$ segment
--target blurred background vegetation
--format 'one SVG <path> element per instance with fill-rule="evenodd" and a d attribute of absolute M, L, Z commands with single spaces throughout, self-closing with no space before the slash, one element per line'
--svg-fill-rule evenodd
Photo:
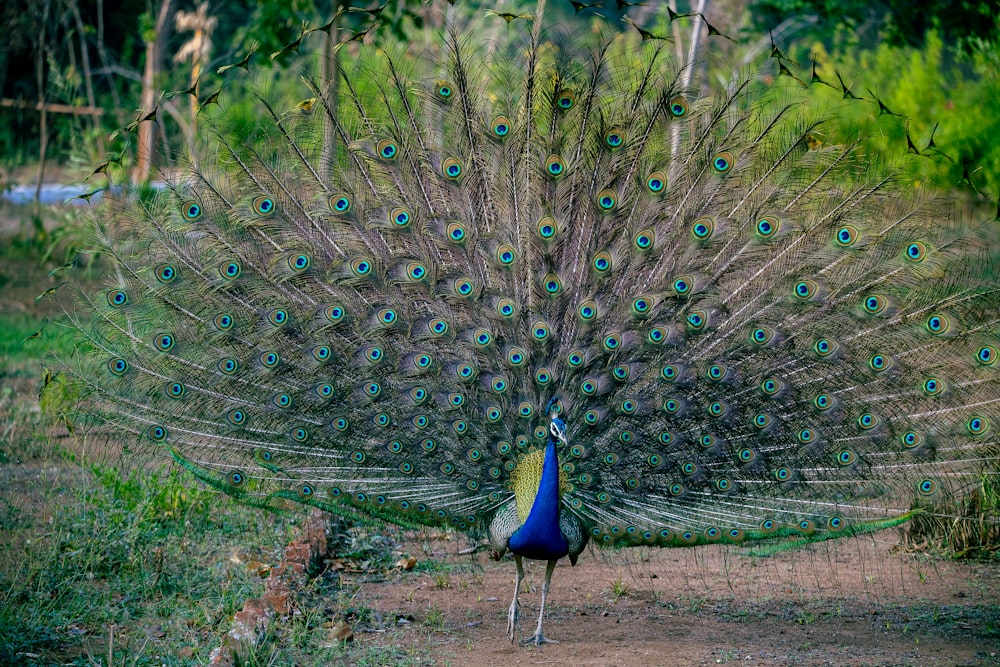
<path fill-rule="evenodd" d="M 200 4 L 191 0 L 3 0 L 0 13 L 0 193 L 19 185 L 25 198 L 39 194 L 41 183 L 81 183 L 97 166 L 143 181 L 156 176 L 156 167 L 183 157 L 196 136 L 199 106 L 217 100 L 224 111 L 249 116 L 255 100 L 213 95 L 238 69 L 217 73 L 253 51 L 252 72 L 280 81 L 295 81 L 294 58 L 268 57 L 302 38 L 304 26 L 321 27 L 341 9 L 340 18 L 328 28 L 334 41 L 317 31 L 305 34 L 297 49 L 324 58 L 354 59 L 372 41 L 418 54 L 438 47 L 433 34 L 447 10 L 463 25 L 477 25 L 476 38 L 520 28 L 505 21 L 535 11 L 535 0 L 431 2 L 418 0 L 387 0 L 384 5 L 350 7 L 342 0 L 290 0 L 281 3 L 229 0 Z M 837 126 L 822 141 L 841 141 L 863 129 L 871 148 L 890 158 L 909 151 L 929 159 L 912 161 L 920 179 L 946 191 L 964 191 L 973 196 L 1000 191 L 1000 49 L 997 33 L 1000 0 L 669 0 L 581 2 L 547 0 L 547 24 L 562 24 L 581 36 L 620 31 L 639 39 L 640 25 L 648 37 L 670 39 L 679 58 L 697 41 L 697 59 L 713 78 L 723 79 L 735 68 L 762 68 L 765 76 L 797 78 L 817 107 L 833 112 Z M 675 16 L 698 10 L 724 37 L 694 38 L 700 20 Z M 102 188 L 104 180 L 94 175 L 79 192 Z M 334 52 L 329 45 L 352 36 L 357 40 Z M 134 133 L 114 130 L 145 118 L 157 120 L 133 125 Z"/>

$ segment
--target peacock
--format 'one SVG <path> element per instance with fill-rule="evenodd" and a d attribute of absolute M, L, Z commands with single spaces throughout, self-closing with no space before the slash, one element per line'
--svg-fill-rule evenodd
<path fill-rule="evenodd" d="M 588 544 L 606 547 L 760 544 L 782 549 L 884 529 L 950 506 L 997 472 L 1000 407 L 1000 275 L 991 263 L 989 226 L 965 221 L 944 201 L 907 179 L 904 160 L 867 151 L 862 136 L 836 142 L 823 133 L 829 118 L 802 105 L 799 82 L 758 71 L 739 73 L 711 94 L 695 63 L 675 63 L 666 41 L 626 32 L 584 48 L 579 39 L 544 27 L 542 7 L 506 26 L 509 45 L 486 49 L 448 18 L 439 54 L 416 74 L 412 54 L 347 42 L 368 56 L 327 76 L 303 75 L 298 104 L 260 90 L 242 66 L 226 73 L 227 84 L 256 90 L 254 119 L 234 132 L 223 114 L 202 113 L 199 149 L 165 170 L 163 189 L 109 191 L 95 218 L 101 251 L 111 267 L 103 288 L 86 292 L 68 322 L 87 343 L 64 366 L 79 396 L 80 420 L 132 451 L 161 456 L 222 493 L 259 509 L 312 506 L 361 522 L 446 527 L 486 541 L 495 559 L 511 551 L 517 571 L 506 631 L 512 643 L 520 634 L 519 592 L 525 558 L 547 561 L 533 643 L 546 643 L 541 624 L 554 567 L 566 556 L 573 565 Z"/>

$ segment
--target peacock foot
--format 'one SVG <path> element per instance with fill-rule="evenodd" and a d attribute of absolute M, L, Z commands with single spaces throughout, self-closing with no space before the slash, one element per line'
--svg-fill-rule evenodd
<path fill-rule="evenodd" d="M 530 638 L 526 639 L 522 641 L 522 645 L 529 645 L 533 644 L 537 646 L 545 644 L 558 644 L 559 641 L 546 638 L 543 634 L 539 632 L 539 633 Z"/>
<path fill-rule="evenodd" d="M 516 640 L 516 634 L 520 633 L 519 616 L 519 608 L 516 598 L 510 606 L 508 616 L 507 633 L 507 637 L 513 644 Z"/>

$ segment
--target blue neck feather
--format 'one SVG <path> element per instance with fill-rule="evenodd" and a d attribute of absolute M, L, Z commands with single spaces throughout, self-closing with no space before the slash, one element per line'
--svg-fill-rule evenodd
<path fill-rule="evenodd" d="M 559 492 L 559 465 L 554 438 L 550 436 L 545 453 L 542 474 L 538 490 L 527 519 L 509 539 L 508 546 L 512 552 L 523 557 L 542 560 L 556 560 L 568 554 L 568 544 L 560 529 L 559 522 L 560 501 Z"/>

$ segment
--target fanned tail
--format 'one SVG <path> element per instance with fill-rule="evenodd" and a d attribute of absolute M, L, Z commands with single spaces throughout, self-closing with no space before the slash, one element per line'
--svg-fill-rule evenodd
<path fill-rule="evenodd" d="M 781 539 L 786 547 L 895 526 L 969 492 L 983 476 L 998 474 L 1000 281 L 990 258 L 991 229 L 955 220 L 949 206 L 910 184 L 899 165 L 863 152 L 861 140 L 827 145 L 814 141 L 826 119 L 810 115 L 792 90 L 750 74 L 732 80 L 717 98 L 698 96 L 660 45 L 610 37 L 586 53 L 569 53 L 543 38 L 540 13 L 516 57 L 501 47 L 491 61 L 450 21 L 441 58 L 426 77 L 405 56 L 382 53 L 340 66 L 336 98 L 328 81 L 306 76 L 300 90 L 310 104 L 285 104 L 261 92 L 253 132 L 240 137 L 208 119 L 200 153 L 158 193 L 117 195 L 100 213 L 112 275 L 74 319 L 93 350 L 69 365 L 86 397 L 81 410 L 137 448 L 159 451 L 216 489 L 263 508 L 296 502 L 363 519 L 481 531 L 515 497 L 514 480 L 546 445 L 550 405 L 566 424 L 567 443 L 560 450 L 562 506 L 599 545 L 683 545 Z"/>

